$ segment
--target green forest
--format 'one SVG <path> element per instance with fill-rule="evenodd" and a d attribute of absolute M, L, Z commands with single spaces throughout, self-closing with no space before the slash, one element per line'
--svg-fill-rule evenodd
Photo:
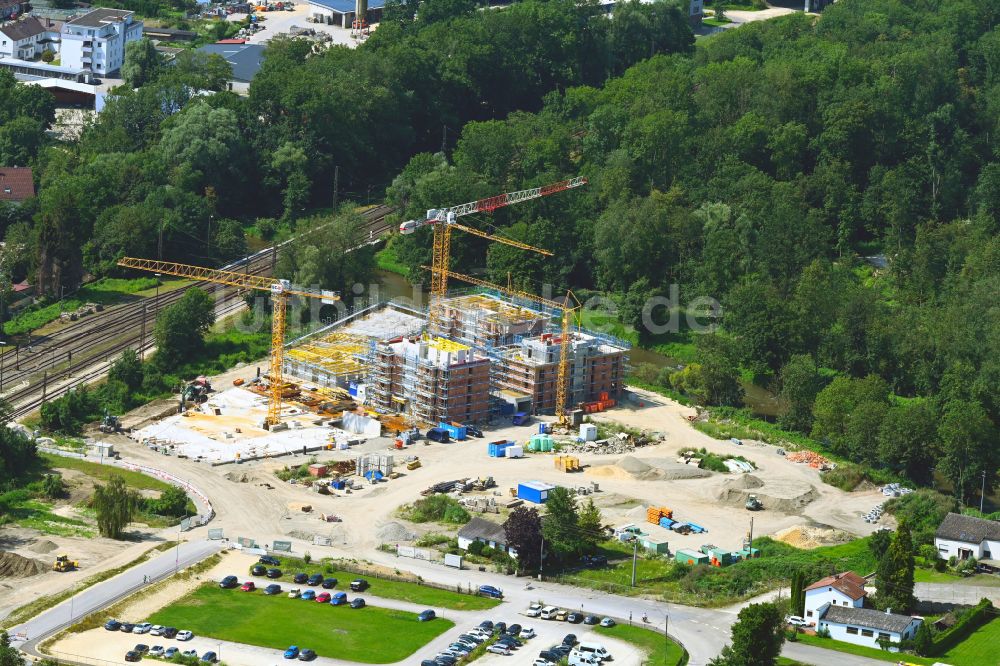
<path fill-rule="evenodd" d="M 357 49 L 335 47 L 315 55 L 306 41 L 274 39 L 247 96 L 193 92 L 223 88 L 217 65 L 188 59 L 176 67 L 147 67 L 140 88 L 119 90 L 76 143 L 56 143 L 43 133 L 52 120 L 52 100 L 0 73 L 0 162 L 34 165 L 40 196 L 25 207 L 0 209 L 0 233 L 28 250 L 10 259 L 10 280 L 31 276 L 50 295 L 77 285 L 84 276 L 119 276 L 113 262 L 124 254 L 214 264 L 242 255 L 249 241 L 311 224 L 330 210 L 336 168 L 342 201 L 384 198 L 407 220 L 426 210 L 579 175 L 589 178 L 587 187 L 472 219 L 471 224 L 556 252 L 547 260 L 456 233 L 452 268 L 540 293 L 544 285 L 613 301 L 618 325 L 634 327 L 643 346 L 683 337 L 694 347 L 688 368 L 647 378 L 710 405 L 741 406 L 740 377 L 769 388 L 783 399 L 782 428 L 810 436 L 841 457 L 925 484 L 935 476 L 960 498 L 976 497 L 983 476 L 992 488 L 1000 458 L 1000 243 L 997 220 L 1000 213 L 1000 5 L 990 0 L 841 0 L 817 16 L 794 14 L 695 40 L 679 3 L 619 3 L 610 19 L 592 2 L 526 0 L 486 12 L 463 0 L 390 3 L 381 26 Z M 318 278 L 326 288 L 343 289 L 368 277 L 374 260 L 354 259 L 346 270 L 306 239 L 278 265 L 284 276 Z M 430 257 L 427 230 L 390 240 L 392 256 L 417 281 Z M 688 324 L 663 333 L 666 309 L 642 310 L 649 300 L 674 293 Z M 713 332 L 691 335 L 691 320 Z"/>

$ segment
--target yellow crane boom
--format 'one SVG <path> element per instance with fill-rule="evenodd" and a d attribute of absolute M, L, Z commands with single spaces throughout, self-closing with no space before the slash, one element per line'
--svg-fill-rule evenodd
<path fill-rule="evenodd" d="M 333 292 L 318 292 L 293 288 L 289 281 L 269 277 L 158 260 L 124 257 L 116 263 L 123 267 L 241 288 L 270 292 L 272 299 L 272 331 L 269 382 L 270 397 L 266 422 L 269 427 L 279 423 L 282 401 L 284 333 L 288 296 L 299 296 L 320 299 L 329 303 L 341 298 Z"/>
<path fill-rule="evenodd" d="M 570 290 L 563 302 L 548 299 L 520 290 L 502 286 L 477 278 L 445 269 L 445 275 L 475 285 L 496 290 L 514 297 L 537 302 L 561 310 L 561 326 L 560 355 L 557 376 L 555 411 L 559 425 L 567 426 L 569 422 L 566 412 L 565 405 L 567 396 L 568 370 L 568 353 L 571 316 L 581 308 L 579 300 L 575 306 L 570 307 L 570 299 L 577 300 Z M 431 268 L 424 266 L 425 270 Z"/>

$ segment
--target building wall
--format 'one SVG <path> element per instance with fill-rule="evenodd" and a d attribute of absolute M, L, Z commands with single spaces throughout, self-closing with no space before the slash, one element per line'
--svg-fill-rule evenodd
<path fill-rule="evenodd" d="M 880 648 L 878 641 L 880 636 L 888 637 L 891 641 L 899 643 L 904 634 L 908 638 L 912 638 L 920 621 L 915 619 L 903 634 L 888 632 L 880 632 L 869 628 L 825 622 L 820 622 L 820 628 L 827 628 L 832 639 L 867 647 Z M 889 648 L 893 652 L 898 652 L 898 648 Z M 856 633 L 849 633 L 849 629 L 854 631 Z"/>
<path fill-rule="evenodd" d="M 570 378 L 577 374 L 578 362 L 583 364 L 582 383 L 578 390 L 571 389 L 567 395 L 570 408 L 578 403 L 598 400 L 602 392 L 606 392 L 611 399 L 619 399 L 624 389 L 625 351 L 617 351 L 571 359 L 568 369 Z M 532 410 L 535 414 L 554 411 L 558 376 L 558 354 L 554 354 L 555 361 L 549 363 L 533 364 L 515 355 L 509 355 L 506 360 L 506 370 L 498 388 L 516 391 L 532 396 Z"/>
<path fill-rule="evenodd" d="M 99 28 L 69 23 L 64 25 L 62 35 L 61 62 L 64 66 L 81 69 L 90 68 L 96 75 L 107 75 L 117 72 L 123 64 L 126 44 L 142 37 L 142 22 L 128 17 L 123 21 L 106 24 Z"/>
<path fill-rule="evenodd" d="M 819 615 L 819 611 L 824 605 L 829 604 L 840 606 L 863 607 L 863 598 L 859 599 L 855 601 L 841 591 L 831 587 L 825 587 L 820 589 L 806 591 L 804 607 L 806 613 L 805 618 L 815 624 Z"/>
<path fill-rule="evenodd" d="M 983 543 L 975 544 L 938 538 L 935 538 L 935 545 L 943 559 L 947 559 L 954 556 L 960 559 L 967 559 L 970 557 L 977 559 L 983 559 Z M 1000 544 L 995 544 L 995 547 L 988 549 L 993 555 L 1000 554 Z"/>

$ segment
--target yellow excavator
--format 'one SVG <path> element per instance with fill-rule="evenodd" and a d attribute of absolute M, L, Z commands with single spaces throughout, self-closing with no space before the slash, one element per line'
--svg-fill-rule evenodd
<path fill-rule="evenodd" d="M 75 570 L 79 568 L 79 564 L 78 561 L 70 560 L 68 555 L 58 555 L 53 565 L 53 571 L 66 572 Z"/>

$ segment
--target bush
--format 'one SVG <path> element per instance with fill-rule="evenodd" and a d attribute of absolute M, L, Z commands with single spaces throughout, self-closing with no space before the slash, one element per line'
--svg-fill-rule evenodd
<path fill-rule="evenodd" d="M 303 554 L 303 561 L 307 564 L 311 563 L 312 558 L 311 554 L 307 551 Z"/>
<path fill-rule="evenodd" d="M 483 542 L 476 540 L 469 544 L 468 549 L 467 549 L 470 554 L 476 556 L 481 556 L 486 546 Z"/>
<path fill-rule="evenodd" d="M 838 488 L 847 492 L 851 492 L 862 483 L 869 480 L 865 470 L 861 466 L 848 463 L 839 463 L 836 468 L 822 472 L 821 477 L 824 483 Z"/>
<path fill-rule="evenodd" d="M 892 514 L 901 522 L 907 522 L 912 534 L 914 545 L 932 544 L 936 530 L 944 518 L 949 512 L 957 510 L 957 503 L 954 498 L 950 497 L 929 489 L 922 489 L 898 498 L 894 498 L 886 503 L 886 511 Z"/>
<path fill-rule="evenodd" d="M 454 499 L 445 495 L 432 495 L 400 508 L 399 515 L 403 518 L 415 523 L 432 522 L 440 522 L 458 524 L 463 524 L 471 520 L 471 515 Z"/>
<path fill-rule="evenodd" d="M 159 498 L 145 500 L 145 507 L 148 512 L 163 516 L 177 517 L 181 517 L 187 514 L 187 506 L 188 498 L 184 490 L 175 486 L 171 486 L 162 492 Z"/>
<path fill-rule="evenodd" d="M 816 632 L 817 637 L 822 638 L 829 639 L 831 636 L 829 629 L 825 626 L 821 626 Z"/>
<path fill-rule="evenodd" d="M 934 644 L 934 653 L 940 655 L 953 648 L 978 629 L 993 618 L 996 610 L 990 600 L 984 598 L 974 607 L 960 614 L 958 620 L 952 627 L 935 637 Z"/>

